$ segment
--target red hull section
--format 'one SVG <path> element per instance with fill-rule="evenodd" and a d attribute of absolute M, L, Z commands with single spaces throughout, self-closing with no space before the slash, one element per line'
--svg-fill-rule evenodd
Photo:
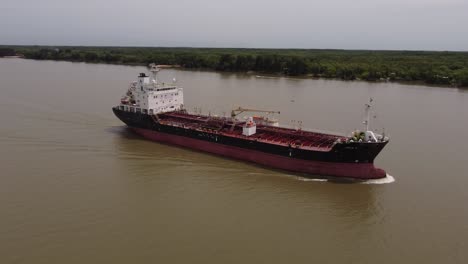
<path fill-rule="evenodd" d="M 248 161 L 266 166 L 290 171 L 310 174 L 315 175 L 341 177 L 364 179 L 374 179 L 387 177 L 384 170 L 377 168 L 371 163 L 339 163 L 315 161 L 305 160 L 290 158 L 252 150 L 189 138 L 170 134 L 162 133 L 155 131 L 138 128 L 131 128 L 137 133 L 146 138 L 156 141 L 180 146 L 192 149 L 199 150 L 231 158 Z"/>

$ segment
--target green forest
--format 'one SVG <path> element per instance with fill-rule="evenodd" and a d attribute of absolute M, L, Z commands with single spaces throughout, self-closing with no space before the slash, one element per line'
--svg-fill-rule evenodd
<path fill-rule="evenodd" d="M 80 62 L 139 65 L 146 65 L 153 62 L 160 64 L 178 65 L 183 68 L 238 72 L 253 72 L 293 76 L 307 76 L 319 78 L 332 78 L 346 80 L 417 82 L 447 86 L 468 87 L 468 52 L 410 51 L 335 50 L 301 49 L 251 49 L 229 48 L 173 48 L 151 47 L 118 47 L 24 46 L 2 46 L 3 51 L 12 50 L 28 59 L 45 60 L 60 60 Z"/>
<path fill-rule="evenodd" d="M 10 48 L 4 48 L 0 47 L 0 57 L 8 56 L 12 56 L 16 55 L 16 53 L 14 49 Z"/>

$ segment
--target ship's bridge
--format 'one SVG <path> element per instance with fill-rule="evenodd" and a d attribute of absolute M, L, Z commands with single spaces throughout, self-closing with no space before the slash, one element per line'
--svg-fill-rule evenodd
<path fill-rule="evenodd" d="M 183 89 L 176 86 L 175 78 L 172 83 L 158 82 L 156 75 L 159 70 L 152 65 L 151 71 L 153 74 L 152 78 L 144 73 L 139 74 L 137 81 L 131 83 L 129 89 L 122 99 L 120 107 L 122 110 L 152 114 L 174 111 L 183 109 Z"/>

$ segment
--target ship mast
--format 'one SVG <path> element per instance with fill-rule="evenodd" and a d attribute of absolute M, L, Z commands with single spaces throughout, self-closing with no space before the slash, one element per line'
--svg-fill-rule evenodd
<path fill-rule="evenodd" d="M 157 74 L 159 71 L 160 70 L 155 63 L 152 63 L 148 66 L 150 67 L 150 71 L 152 75 L 152 80 L 156 85 L 157 83 Z"/>
<path fill-rule="evenodd" d="M 363 123 L 365 126 L 365 131 L 369 131 L 370 121 L 370 111 L 372 106 L 373 98 L 370 98 L 368 103 L 365 104 L 365 121 L 364 119 Z"/>

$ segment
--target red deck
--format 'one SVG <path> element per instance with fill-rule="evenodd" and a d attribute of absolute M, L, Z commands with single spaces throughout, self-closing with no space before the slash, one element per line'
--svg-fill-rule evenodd
<path fill-rule="evenodd" d="M 158 121 L 163 124 L 186 128 L 228 136 L 244 138 L 250 140 L 257 141 L 286 146 L 295 146 L 296 148 L 307 149 L 318 151 L 329 151 L 338 139 L 345 141 L 347 137 L 308 131 L 291 129 L 282 127 L 266 126 L 257 124 L 256 134 L 249 137 L 242 135 L 242 127 L 245 122 L 239 122 L 233 123 L 232 118 L 220 117 L 215 117 L 200 115 L 189 114 L 184 112 L 172 112 L 170 113 L 162 114 L 158 116 Z"/>

